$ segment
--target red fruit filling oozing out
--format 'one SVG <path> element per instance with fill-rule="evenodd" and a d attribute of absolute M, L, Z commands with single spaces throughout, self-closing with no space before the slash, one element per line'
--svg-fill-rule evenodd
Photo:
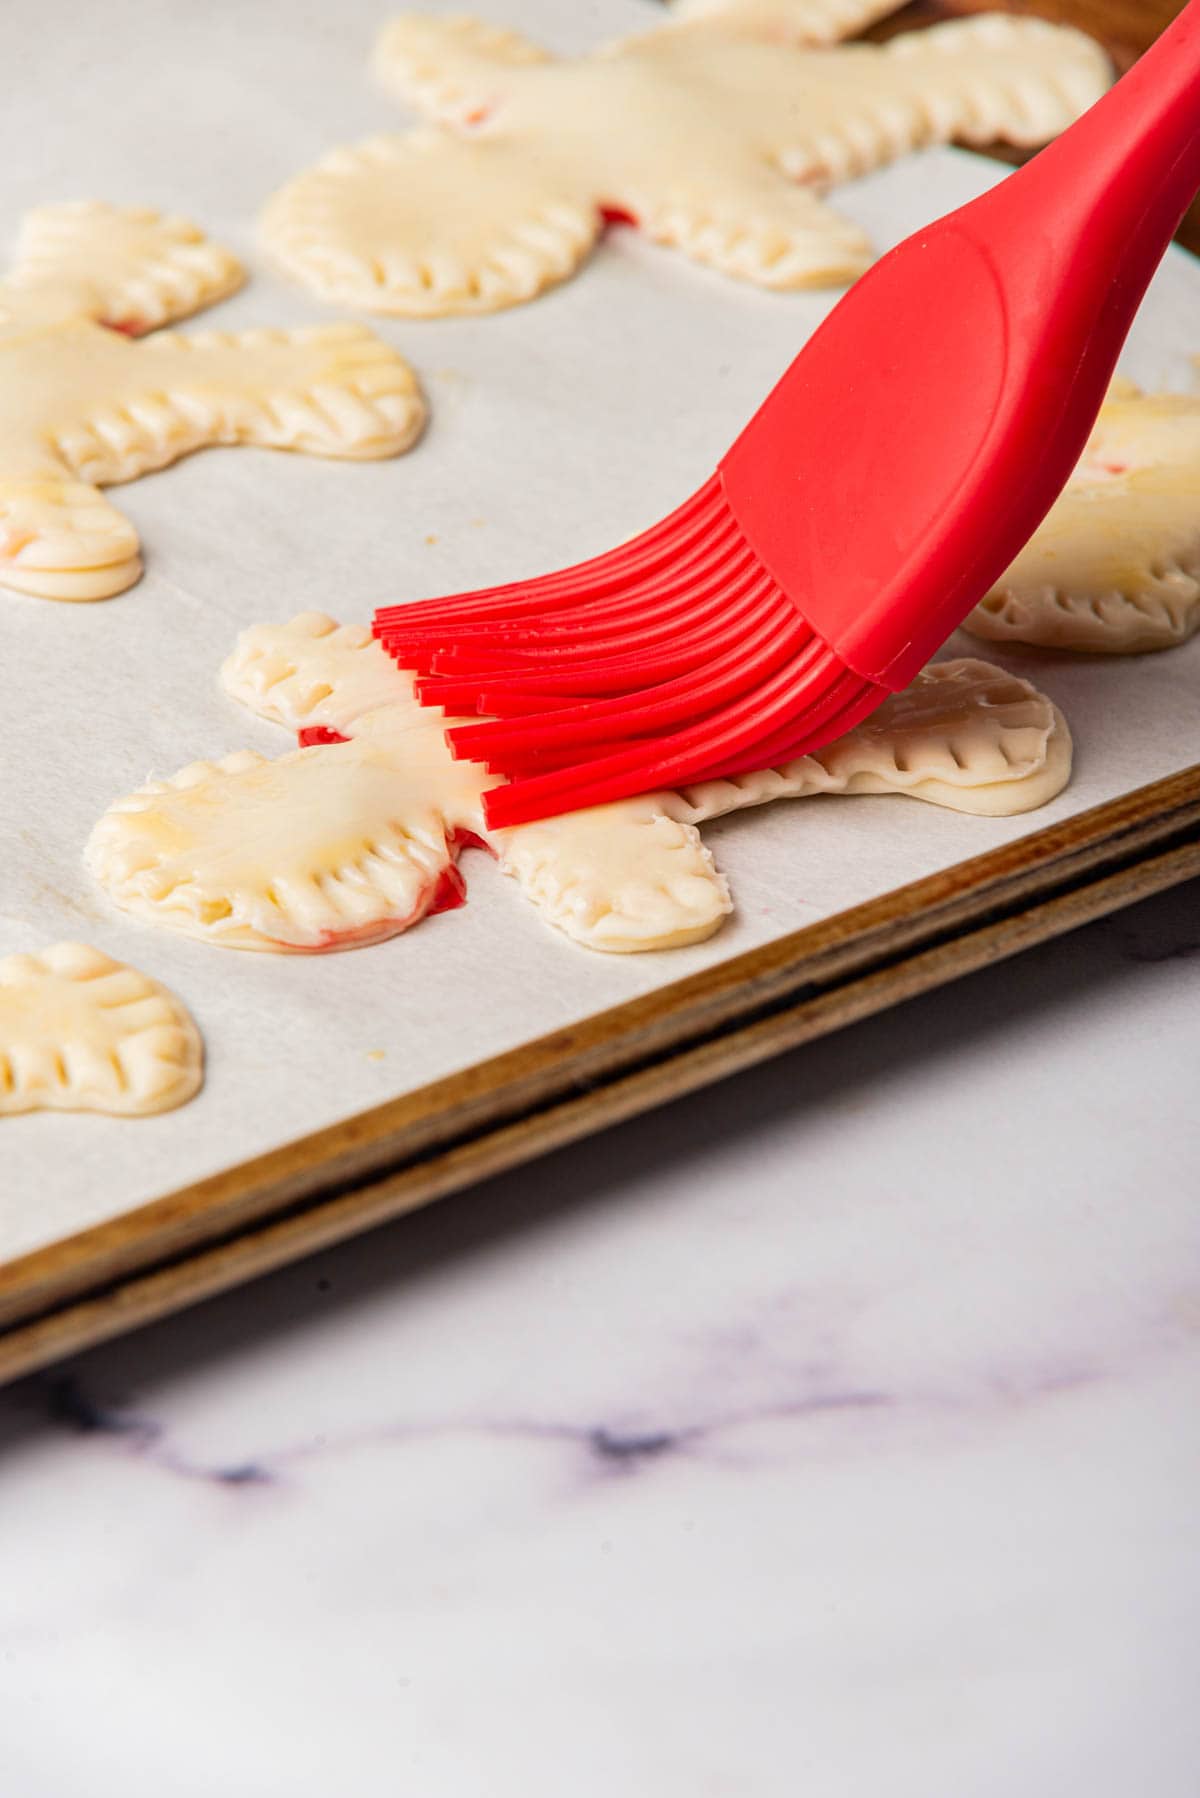
<path fill-rule="evenodd" d="M 430 916 L 460 908 L 466 903 L 466 883 L 457 866 L 452 863 L 445 868 L 439 877 L 432 898 L 425 915 Z"/>
<path fill-rule="evenodd" d="M 600 216 L 606 226 L 626 226 L 636 228 L 639 222 L 637 216 L 625 208 L 615 204 L 604 203 L 599 206 Z"/>
<path fill-rule="evenodd" d="M 344 735 L 329 727 L 319 726 L 303 727 L 298 733 L 298 740 L 302 748 L 343 743 L 349 740 Z"/>
<path fill-rule="evenodd" d="M 100 321 L 104 327 L 113 331 L 131 338 L 140 336 L 146 331 L 147 327 L 144 321 L 135 317 L 128 317 L 120 319 L 105 319 Z"/>
<path fill-rule="evenodd" d="M 467 901 L 466 881 L 455 863 L 450 863 L 437 878 L 429 904 L 420 907 L 410 918 L 383 925 L 370 926 L 363 930 L 326 934 L 320 946 L 321 950 L 347 947 L 356 942 L 377 941 L 401 932 L 424 917 L 461 908 Z M 332 727 L 316 725 L 301 728 L 297 734 L 301 748 L 345 743 L 351 740 Z M 496 856 L 492 846 L 477 833 L 467 828 L 455 828 L 447 834 L 447 843 L 454 857 L 467 849 L 479 849 Z"/>
<path fill-rule="evenodd" d="M 451 862 L 440 874 L 434 886 L 431 899 L 407 920 L 395 921 L 392 925 L 372 926 L 360 931 L 329 933 L 322 939 L 321 948 L 349 947 L 353 942 L 379 940 L 402 931 L 421 918 L 461 908 L 467 901 L 466 882 L 456 864 Z M 351 739 L 331 727 L 315 725 L 301 728 L 297 733 L 300 746 L 304 748 L 345 743 Z M 447 841 L 452 853 L 456 856 L 466 849 L 479 849 L 494 855 L 494 851 L 486 840 L 470 829 L 457 828 L 448 833 Z"/>
<path fill-rule="evenodd" d="M 432 887 L 427 904 L 423 894 L 409 917 L 386 920 L 367 926 L 323 933 L 319 943 L 306 953 L 321 953 L 377 944 L 405 931 L 426 917 L 459 908 L 466 902 L 466 884 L 457 867 L 452 864 L 443 869 Z"/>
<path fill-rule="evenodd" d="M 495 857 L 495 851 L 488 842 L 470 829 L 459 827 L 451 831 L 449 840 L 453 849 L 458 852 L 468 848 L 481 850 Z"/>

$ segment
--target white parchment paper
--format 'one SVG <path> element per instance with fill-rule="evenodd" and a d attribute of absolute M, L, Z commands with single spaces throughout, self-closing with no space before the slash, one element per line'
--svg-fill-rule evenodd
<path fill-rule="evenodd" d="M 377 948 L 312 959 L 227 952 L 126 921 L 83 876 L 79 852 L 99 812 L 146 777 L 242 746 L 284 751 L 292 742 L 231 706 L 214 686 L 217 668 L 242 626 L 314 607 L 365 620 L 375 605 L 548 570 L 611 546 L 665 513 L 700 482 L 836 296 L 768 297 L 707 274 L 621 230 L 576 281 L 525 309 L 472 322 L 376 322 L 419 369 L 433 405 L 433 427 L 416 452 L 383 465 L 351 466 L 243 449 L 210 451 L 114 494 L 142 532 L 148 572 L 127 595 L 87 607 L 0 594 L 4 714 L 0 743 L 0 954 L 81 937 L 167 981 L 193 1009 L 208 1043 L 208 1082 L 200 1099 L 173 1115 L 141 1122 L 41 1115 L 0 1122 L 0 1261 L 70 1234 L 195 1179 L 1200 760 L 1200 645 L 1148 658 L 1107 660 L 962 646 L 1031 675 L 1066 710 L 1078 742 L 1070 790 L 1042 812 L 1011 820 L 966 818 L 902 799 L 813 800 L 730 819 L 707 832 L 736 895 L 737 915 L 713 942 L 675 954 L 600 958 L 552 934 L 484 856 L 467 857 L 470 904 Z M 332 145 L 403 124 L 401 111 L 371 86 L 365 63 L 386 4 L 351 0 L 320 6 L 289 1 L 6 0 L 0 11 L 0 233 L 10 239 L 23 208 L 65 198 L 98 198 L 185 211 L 247 258 L 253 277 L 244 292 L 206 316 L 219 325 L 298 324 L 335 315 L 268 273 L 255 249 L 254 216 L 269 192 Z M 936 150 L 839 192 L 838 202 L 885 246 L 1001 177 L 996 164 Z M 1176 251 L 1161 272 L 1124 362 L 1145 383 L 1186 387 L 1200 342 L 1200 265 Z M 570 51 L 653 20 L 652 0 L 474 0 L 474 9 Z"/>

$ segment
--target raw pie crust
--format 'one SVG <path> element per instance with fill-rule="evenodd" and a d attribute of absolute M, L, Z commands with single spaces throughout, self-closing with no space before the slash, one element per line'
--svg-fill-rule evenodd
<path fill-rule="evenodd" d="M 1057 794 L 1069 778 L 1072 750 L 1068 727 L 1055 706 L 1025 681 L 980 661 L 960 660 L 933 666 L 849 736 L 785 767 L 605 806 L 509 830 L 488 832 L 480 800 L 492 778 L 474 764 L 452 760 L 443 739 L 444 718 L 415 702 L 410 676 L 397 670 L 366 629 L 309 612 L 282 626 L 259 625 L 244 632 L 221 673 L 225 691 L 260 716 L 306 735 L 309 745 L 273 760 L 246 750 L 147 784 L 111 807 L 94 829 L 85 853 L 89 870 L 121 908 L 141 918 L 233 948 L 307 952 L 354 946 L 393 935 L 462 895 L 456 857 L 469 841 L 488 847 L 550 924 L 589 949 L 625 952 L 679 947 L 711 936 L 731 910 L 733 901 L 697 826 L 726 813 L 778 799 L 823 794 L 901 794 L 960 811 L 994 815 L 1032 810 Z"/>
<path fill-rule="evenodd" d="M 203 1078 L 203 1048 L 198 1031 L 179 999 L 150 978 L 87 945 L 61 942 L 37 954 L 16 954 L 0 959 L 0 1116 L 42 1109 L 94 1111 L 126 1116 L 155 1114 L 182 1105 L 197 1093 Z"/>
<path fill-rule="evenodd" d="M 523 302 L 570 275 L 586 259 L 607 218 L 635 222 L 647 236 L 723 273 L 771 289 L 847 283 L 872 259 L 866 237 L 819 199 L 821 191 L 931 142 L 1041 144 L 1068 126 L 1105 90 L 1112 70 L 1099 46 L 1076 30 L 993 14 L 900 36 L 883 47 L 834 43 L 895 9 L 901 0 L 677 0 L 665 24 L 574 60 L 558 59 L 516 33 L 466 18 L 399 17 L 383 29 L 373 63 L 381 82 L 435 123 L 334 151 L 279 192 L 264 214 L 264 240 L 277 261 L 321 297 L 358 308 L 423 316 L 486 312 Z"/>
<path fill-rule="evenodd" d="M 128 481 L 205 445 L 247 443 L 345 458 L 372 458 L 399 454 L 418 436 L 426 411 L 414 375 L 404 360 L 365 327 L 343 323 L 303 329 L 157 334 L 140 343 L 132 340 L 215 302 L 242 285 L 243 271 L 231 253 L 209 242 L 186 220 L 140 209 L 83 203 L 46 207 L 25 216 L 13 271 L 0 284 L 0 583 L 40 597 L 81 601 L 107 598 L 134 584 L 142 570 L 134 527 L 102 497 L 98 487 Z"/>
<path fill-rule="evenodd" d="M 1045 647 L 1121 654 L 1166 649 L 1185 641 L 1200 627 L 1200 395 L 1147 394 L 1123 379 L 1113 386 L 1084 455 L 1058 502 L 1004 577 L 967 620 L 966 629 L 983 639 L 1016 640 Z"/>

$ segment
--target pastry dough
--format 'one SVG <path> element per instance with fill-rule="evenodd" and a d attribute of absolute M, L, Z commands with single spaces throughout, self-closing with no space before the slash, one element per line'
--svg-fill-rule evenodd
<path fill-rule="evenodd" d="M 869 25 L 897 10 L 896 0 L 670 0 L 670 20 L 678 28 L 697 22 L 717 23 L 730 33 L 812 47 L 831 44 L 865 30 Z"/>
<path fill-rule="evenodd" d="M 1072 767 L 1072 741 L 1066 720 L 1053 702 L 1020 677 L 980 660 L 961 658 L 928 666 L 907 689 L 891 698 L 854 730 L 819 751 L 781 768 L 700 785 L 670 797 L 673 813 L 695 823 L 779 798 L 800 798 L 817 794 L 901 794 L 965 813 L 990 816 L 1016 815 L 1043 806 L 1066 786 Z"/>
<path fill-rule="evenodd" d="M 366 942 L 408 927 L 429 909 L 451 855 L 446 821 L 427 770 L 386 753 L 365 736 L 352 742 L 301 749 L 274 761 L 244 750 L 215 763 L 197 762 L 167 781 L 149 783 L 111 810 L 91 840 L 90 863 L 126 910 L 233 947 L 315 949 Z"/>
<path fill-rule="evenodd" d="M 320 740 L 273 762 L 246 751 L 152 783 L 110 808 L 92 833 L 85 856 L 90 870 L 119 906 L 139 916 L 231 947 L 296 952 L 348 947 L 394 934 L 461 896 L 455 866 L 461 847 L 474 840 L 489 848 L 552 925 L 588 948 L 618 952 L 677 947 L 710 937 L 733 907 L 730 894 L 696 826 L 725 813 L 789 796 L 896 792 L 966 812 L 1007 815 L 1041 805 L 1064 787 L 1071 769 L 1071 738 L 1060 712 L 1027 682 L 979 661 L 936 664 L 849 736 L 783 768 L 570 814 L 510 830 L 488 832 L 481 799 L 492 779 L 478 765 L 452 760 L 443 737 L 446 719 L 416 703 L 411 685 L 365 629 L 309 612 L 282 626 L 256 626 L 244 632 L 221 674 L 225 691 L 260 716 Z"/>
<path fill-rule="evenodd" d="M 648 236 L 724 273 L 769 288 L 795 288 L 851 281 L 871 260 L 866 238 L 817 198 L 819 191 L 933 141 L 1042 143 L 1069 124 L 1104 91 L 1112 72 L 1100 47 L 1076 31 L 1032 19 L 986 16 L 899 37 L 885 46 L 828 46 L 895 7 L 892 0 L 695 0 L 675 6 L 666 24 L 576 60 L 558 60 L 516 34 L 468 19 L 403 16 L 384 28 L 374 64 L 383 83 L 438 124 L 337 150 L 278 193 L 264 216 L 264 239 L 278 262 L 322 297 L 369 310 L 416 315 L 485 312 L 524 301 L 571 274 L 586 257 L 607 217 L 635 222 Z"/>
<path fill-rule="evenodd" d="M 1169 648 L 1187 640 L 1200 626 L 1200 395 L 1145 394 L 1125 380 L 1112 389 L 1082 460 L 1044 523 L 998 584 L 969 617 L 965 628 L 983 639 L 1021 641 L 1045 647 L 1127 654 Z"/>
<path fill-rule="evenodd" d="M 0 1116 L 42 1109 L 99 1111 L 119 1115 L 144 1115 L 173 1109 L 194 1096 L 202 1082 L 203 1052 L 200 1035 L 183 1005 L 157 982 L 85 944 L 60 942 L 36 955 L 19 954 L 0 959 Z"/>
<path fill-rule="evenodd" d="M 65 600 L 105 599 L 136 582 L 142 568 L 135 529 L 99 494 L 98 487 L 135 478 L 204 445 L 242 442 L 340 457 L 371 458 L 395 454 L 412 444 L 424 420 L 424 404 L 411 369 L 395 352 L 362 326 L 340 324 L 289 331 L 162 333 L 139 343 L 132 339 L 221 299 L 240 285 L 244 274 L 232 254 L 209 242 L 186 220 L 88 202 L 33 211 L 24 221 L 13 271 L 0 285 L 0 582 L 30 594 Z"/>

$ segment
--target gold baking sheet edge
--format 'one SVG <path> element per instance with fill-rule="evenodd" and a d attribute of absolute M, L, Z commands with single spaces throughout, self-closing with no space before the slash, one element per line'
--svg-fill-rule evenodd
<path fill-rule="evenodd" d="M 1200 768 L 1199 764 L 1063 822 L 851 909 L 248 1161 L 16 1260 L 0 1270 L 0 1382 L 169 1313 L 973 971 L 1200 873 Z"/>
<path fill-rule="evenodd" d="M 495 1172 L 696 1088 L 1181 881 L 1197 871 L 1198 766 L 987 856 L 979 857 L 655 993 L 236 1167 L 0 1267 L 0 1381 L 185 1306 Z M 916 0 L 866 34 L 874 38 L 992 7 L 1037 14 L 1092 31 L 1126 67 L 1180 9 L 1181 0 Z M 1200 251 L 1200 212 L 1180 240 Z"/>

